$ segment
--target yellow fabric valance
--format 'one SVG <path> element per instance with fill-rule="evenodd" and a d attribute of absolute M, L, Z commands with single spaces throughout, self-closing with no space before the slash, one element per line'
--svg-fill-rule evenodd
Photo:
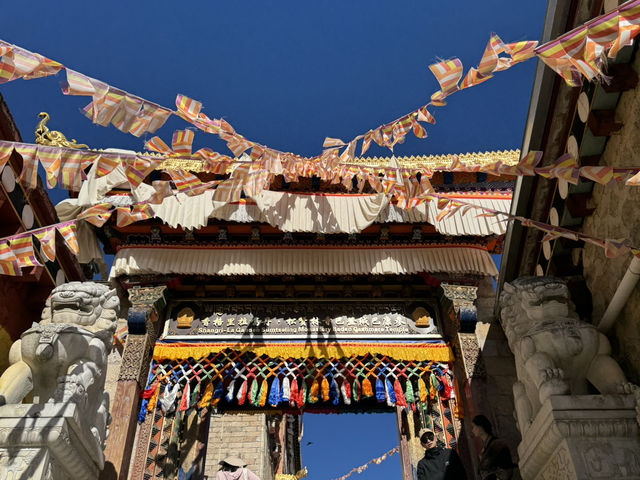
<path fill-rule="evenodd" d="M 450 362 L 454 359 L 452 350 L 448 344 L 410 343 L 374 343 L 370 342 L 330 343 L 279 343 L 241 344 L 230 342 L 220 342 L 218 343 L 157 343 L 154 348 L 153 357 L 155 361 L 172 360 L 183 360 L 191 357 L 196 359 L 228 349 L 240 352 L 251 352 L 258 356 L 266 355 L 272 358 L 278 357 L 287 358 L 337 358 L 375 354 L 387 356 L 396 360 L 418 361 Z"/>

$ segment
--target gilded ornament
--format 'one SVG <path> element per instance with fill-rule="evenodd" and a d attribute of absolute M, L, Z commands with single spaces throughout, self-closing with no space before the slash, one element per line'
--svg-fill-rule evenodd
<path fill-rule="evenodd" d="M 35 131 L 35 142 L 40 145 L 55 146 L 75 149 L 90 148 L 85 144 L 78 144 L 75 139 L 68 141 L 64 134 L 58 131 L 52 131 L 46 126 L 50 118 L 48 113 L 42 112 L 37 115 L 41 120 L 37 125 Z"/>

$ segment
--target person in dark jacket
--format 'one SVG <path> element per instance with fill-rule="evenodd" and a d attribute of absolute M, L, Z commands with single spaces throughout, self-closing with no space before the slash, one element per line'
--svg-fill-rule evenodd
<path fill-rule="evenodd" d="M 466 480 L 467 476 L 462 463 L 455 450 L 445 448 L 437 444 L 435 435 L 432 430 L 426 429 L 420 432 L 420 441 L 423 448 L 425 448 L 425 457 L 419 461 L 417 469 L 417 476 L 418 480 Z"/>
<path fill-rule="evenodd" d="M 505 442 L 495 437 L 493 433 L 491 424 L 485 415 L 478 415 L 472 419 L 472 434 L 482 442 L 482 449 L 479 456 L 479 475 L 482 480 L 508 480 L 512 478 L 515 465 L 513 464 L 511 454 L 509 449 Z"/>

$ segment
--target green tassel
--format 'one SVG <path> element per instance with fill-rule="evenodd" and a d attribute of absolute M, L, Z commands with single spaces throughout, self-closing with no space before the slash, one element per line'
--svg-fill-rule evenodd
<path fill-rule="evenodd" d="M 406 402 L 409 403 L 414 403 L 415 401 L 414 397 L 414 393 L 411 380 L 407 377 L 406 386 L 406 390 L 405 394 Z"/>
<path fill-rule="evenodd" d="M 258 406 L 259 401 L 258 392 L 258 387 L 257 380 L 258 379 L 254 378 L 251 385 L 250 396 L 250 401 L 251 405 L 256 406 Z"/>
<path fill-rule="evenodd" d="M 200 383 L 197 383 L 191 395 L 191 397 L 189 403 L 189 408 L 190 408 L 195 405 L 198 399 L 198 396 L 200 388 Z"/>

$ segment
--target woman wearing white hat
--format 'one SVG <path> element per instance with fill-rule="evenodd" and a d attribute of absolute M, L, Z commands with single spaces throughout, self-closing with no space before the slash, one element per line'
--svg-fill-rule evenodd
<path fill-rule="evenodd" d="M 238 457 L 230 456 L 220 462 L 221 467 L 220 468 L 216 475 L 215 480 L 260 480 L 259 477 L 250 470 L 246 468 L 246 463 Z"/>

